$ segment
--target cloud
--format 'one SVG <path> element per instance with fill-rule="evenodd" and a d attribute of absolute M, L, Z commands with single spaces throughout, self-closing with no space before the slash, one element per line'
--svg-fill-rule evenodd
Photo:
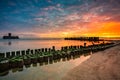
<path fill-rule="evenodd" d="M 0 30 L 1 32 L 5 32 L 5 33 L 9 31 L 21 32 L 25 33 L 30 34 L 45 36 L 55 35 L 56 34 L 63 35 L 62 33 L 68 34 L 65 36 L 72 35 L 82 35 L 86 34 L 87 35 L 92 34 L 90 35 L 95 34 L 99 35 L 98 33 L 102 34 L 102 30 L 105 32 L 110 34 L 111 33 L 107 30 L 112 30 L 114 26 L 118 30 L 115 26 L 119 26 L 120 18 L 120 0 L 72 0 L 68 1 L 64 0 L 39 0 L 23 1 L 25 0 L 19 1 L 15 1 L 3 0 L 5 1 L 0 1 L 0 18 L 0 25 L 1 23 Z M 109 25 L 112 23 L 114 23 L 114 25 L 113 24 L 111 28 Z M 108 26 L 109 29 L 106 29 L 107 25 Z M 117 31 L 116 31 L 117 34 L 119 32 Z M 114 34 L 116 34 L 115 33 L 113 30 Z M 104 28 L 105 30 L 105 31 L 103 30 Z"/>

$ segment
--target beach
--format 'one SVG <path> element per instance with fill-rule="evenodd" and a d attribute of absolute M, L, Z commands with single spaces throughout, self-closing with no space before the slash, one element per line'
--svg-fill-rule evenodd
<path fill-rule="evenodd" d="M 78 66 L 69 71 L 62 79 L 63 80 L 120 80 L 120 44 L 116 46 L 105 50 L 103 51 L 97 52 L 91 55 L 91 57 L 84 62 L 82 63 Z"/>

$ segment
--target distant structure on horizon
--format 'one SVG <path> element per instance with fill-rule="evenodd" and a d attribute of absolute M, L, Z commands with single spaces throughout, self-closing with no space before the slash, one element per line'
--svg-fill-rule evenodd
<path fill-rule="evenodd" d="M 3 39 L 19 39 L 19 37 L 17 36 L 12 36 L 12 34 L 10 33 L 8 33 L 8 36 L 3 36 Z"/>
<path fill-rule="evenodd" d="M 66 40 L 75 40 L 88 41 L 100 41 L 99 37 L 71 37 L 69 38 L 63 38 Z"/>

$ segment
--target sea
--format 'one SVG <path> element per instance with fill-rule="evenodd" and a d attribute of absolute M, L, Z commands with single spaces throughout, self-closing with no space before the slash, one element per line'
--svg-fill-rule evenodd
<path fill-rule="evenodd" d="M 23 50 L 32 49 L 48 48 L 52 48 L 50 47 L 55 46 L 56 50 L 62 49 L 61 48 L 62 46 L 66 46 L 77 45 L 83 45 L 85 41 L 81 41 L 71 40 L 65 40 L 61 38 L 56 38 L 58 39 L 0 39 L 0 53 L 3 53 L 13 51 Z M 87 42 L 88 45 L 92 43 L 91 42 Z"/>
<path fill-rule="evenodd" d="M 79 56 L 76 58 L 71 58 L 70 60 L 64 59 L 64 60 L 62 59 L 56 62 L 50 63 L 46 63 L 48 64 L 43 63 L 42 66 L 40 63 L 34 64 L 32 64 L 28 67 L 24 66 L 22 69 L 16 68 L 18 69 L 14 68 L 16 69 L 11 69 L 4 74 L 5 75 L 0 75 L 0 80 L 60 80 L 72 69 L 79 65 L 83 62 L 90 58 L 92 54 L 92 53 L 87 54 L 89 55 L 83 55 Z M 8 40 L 0 39 L 0 53 L 4 53 L 6 52 L 22 50 L 31 49 L 49 48 L 51 48 L 53 46 L 55 46 L 56 50 L 62 49 L 60 48 L 63 46 L 80 45 L 82 45 L 86 42 L 88 46 L 89 45 L 93 43 L 92 42 L 71 40 L 57 39 L 24 39 Z"/>

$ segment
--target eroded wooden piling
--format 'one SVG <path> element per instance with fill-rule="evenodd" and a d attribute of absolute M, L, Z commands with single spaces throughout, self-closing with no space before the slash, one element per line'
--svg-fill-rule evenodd
<path fill-rule="evenodd" d="M 3 70 L 4 71 L 6 69 L 8 69 L 8 64 L 9 66 L 9 68 L 23 67 L 23 65 L 30 65 L 31 63 L 35 64 L 39 62 L 39 63 L 43 63 L 48 64 L 48 62 L 51 63 L 54 62 L 52 61 L 56 62 L 60 61 L 60 59 L 66 60 L 66 59 L 68 60 L 72 58 L 73 56 L 73 59 L 80 57 L 81 54 L 87 54 L 92 51 L 93 52 L 101 51 L 102 50 L 115 46 L 114 43 L 103 43 L 105 44 L 101 43 L 103 44 L 97 44 L 86 46 L 86 43 L 84 46 L 80 45 L 75 46 L 71 45 L 73 46 L 65 46 L 61 47 L 61 50 L 56 50 L 54 45 L 53 47 L 52 45 L 52 48 L 44 48 L 32 50 L 28 49 L 26 50 L 18 51 L 6 52 L 6 57 L 9 59 L 7 64 L 6 62 L 4 65 L 2 62 L 2 61 L 6 61 L 4 60 L 0 61 L 1 63 L 0 64 L 0 68 L 2 64 L 2 66 L 5 66 L 5 64 L 7 65 L 6 66 Z M 4 56 L 4 54 L 0 54 L 0 57 L 4 59 L 5 54 Z M 0 70 L 2 71 L 1 68 Z M 20 54 L 21 52 L 21 56 Z"/>

